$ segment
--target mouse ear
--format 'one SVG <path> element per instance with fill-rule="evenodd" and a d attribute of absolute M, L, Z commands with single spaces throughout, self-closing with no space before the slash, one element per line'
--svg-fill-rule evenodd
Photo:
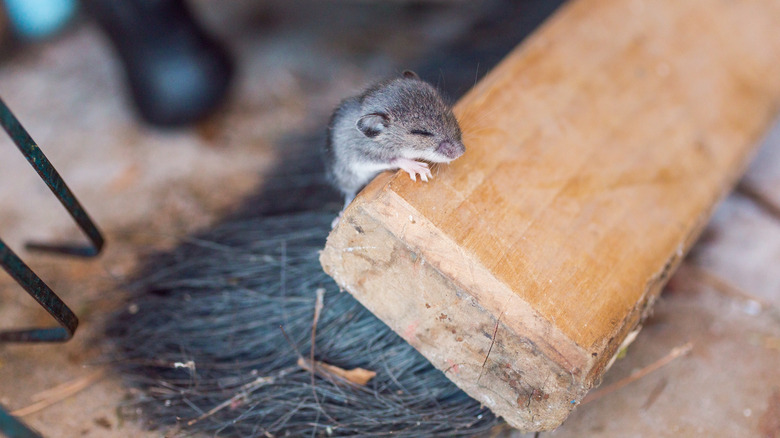
<path fill-rule="evenodd" d="M 403 77 L 409 79 L 413 79 L 420 80 L 420 77 L 414 72 L 409 70 L 405 70 L 402 74 Z"/>
<path fill-rule="evenodd" d="M 377 113 L 373 113 L 367 114 L 358 119 L 356 126 L 366 137 L 373 138 L 377 136 L 389 126 L 389 117 L 384 113 L 379 112 Z"/>

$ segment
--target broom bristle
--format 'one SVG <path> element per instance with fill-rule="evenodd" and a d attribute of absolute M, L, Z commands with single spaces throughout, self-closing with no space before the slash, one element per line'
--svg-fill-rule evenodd
<path fill-rule="evenodd" d="M 330 229 L 332 213 L 317 211 L 268 218 L 230 221 L 198 237 L 190 239 L 170 253 L 157 257 L 141 275 L 145 279 L 133 286 L 138 292 L 123 312 L 113 319 L 108 331 L 120 373 L 131 386 L 140 389 L 128 407 L 143 414 L 151 426 L 178 426 L 183 434 L 202 432 L 222 436 L 392 436 L 405 437 L 472 436 L 488 430 L 500 422 L 485 408 L 462 392 L 417 352 L 346 293 L 341 293 L 335 283 L 322 271 L 317 256 Z M 377 375 L 363 386 L 324 372 L 310 373 L 311 334 L 318 288 L 324 291 L 321 314 L 316 327 L 314 360 L 344 369 L 363 368 Z"/>

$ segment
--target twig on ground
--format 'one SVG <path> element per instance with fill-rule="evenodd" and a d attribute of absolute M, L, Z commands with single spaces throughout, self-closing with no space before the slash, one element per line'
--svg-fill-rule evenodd
<path fill-rule="evenodd" d="M 697 279 L 706 285 L 711 287 L 717 291 L 722 293 L 728 295 L 744 300 L 752 301 L 760 305 L 762 309 L 773 307 L 769 302 L 733 285 L 724 279 L 704 268 L 687 263 L 686 267 L 694 276 Z"/>
<path fill-rule="evenodd" d="M 582 400 L 581 405 L 595 401 L 635 381 L 640 379 L 653 372 L 665 366 L 677 358 L 686 354 L 691 351 L 693 344 L 689 342 L 686 344 L 673 348 L 666 356 L 634 372 L 629 376 L 600 389 L 590 393 Z"/>
<path fill-rule="evenodd" d="M 90 374 L 68 382 L 58 385 L 53 388 L 46 390 L 34 395 L 32 398 L 35 402 L 28 406 L 11 412 L 11 415 L 22 417 L 38 412 L 79 392 L 101 379 L 105 376 L 105 369 L 98 369 Z"/>
<path fill-rule="evenodd" d="M 753 185 L 743 180 L 737 186 L 735 190 L 742 195 L 746 197 L 774 219 L 780 221 L 780 206 L 770 198 Z"/>

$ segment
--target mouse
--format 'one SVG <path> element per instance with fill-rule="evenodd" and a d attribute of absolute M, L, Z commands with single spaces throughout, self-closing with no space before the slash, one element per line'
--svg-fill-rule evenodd
<path fill-rule="evenodd" d="M 417 177 L 426 182 L 433 177 L 428 163 L 448 163 L 464 154 L 465 149 L 459 124 L 451 108 L 434 86 L 420 78 L 416 73 L 406 70 L 401 76 L 376 83 L 365 90 L 362 94 L 343 100 L 334 111 L 329 122 L 325 154 L 326 170 L 331 184 L 344 195 L 344 209 L 353 200 L 359 191 L 381 172 L 400 169 L 409 174 L 412 180 L 417 181 Z M 337 224 L 339 218 L 335 219 L 333 225 Z"/>

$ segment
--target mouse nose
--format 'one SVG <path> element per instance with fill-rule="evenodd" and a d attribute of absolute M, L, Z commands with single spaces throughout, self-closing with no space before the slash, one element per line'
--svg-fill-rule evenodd
<path fill-rule="evenodd" d="M 465 148 L 463 144 L 459 142 L 442 141 L 437 148 L 437 152 L 445 156 L 450 159 L 455 159 L 459 157 L 465 152 Z"/>

